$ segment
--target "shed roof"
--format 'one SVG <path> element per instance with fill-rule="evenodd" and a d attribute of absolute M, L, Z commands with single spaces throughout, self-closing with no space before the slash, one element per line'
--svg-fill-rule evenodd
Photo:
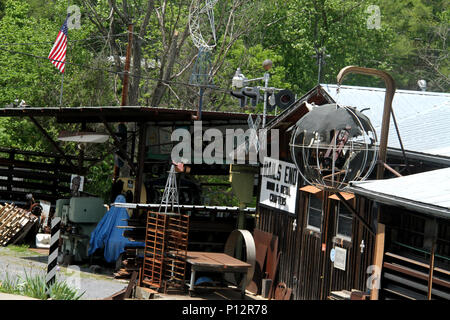
<path fill-rule="evenodd" d="M 450 123 L 450 93 L 442 93 L 406 90 L 396 90 L 392 105 L 394 113 L 405 150 L 413 152 L 448 157 L 450 157 L 450 131 L 448 127 Z M 363 113 L 368 116 L 379 136 L 381 129 L 381 123 L 384 105 L 385 92 L 385 88 L 378 88 L 351 86 L 341 86 L 338 94 L 337 90 L 338 85 L 328 84 L 321 84 L 324 89 L 338 104 L 355 107 L 359 111 L 370 108 Z M 388 148 L 400 149 L 400 144 L 395 129 L 392 117 L 391 118 L 388 142 Z"/>
<path fill-rule="evenodd" d="M 61 123 L 74 123 L 87 122 L 100 123 L 104 121 L 109 122 L 173 122 L 180 121 L 191 122 L 197 113 L 196 110 L 177 109 L 156 107 L 130 106 L 105 106 L 101 107 L 79 107 L 63 108 L 47 107 L 43 108 L 33 107 L 5 108 L 0 108 L 0 117 L 23 117 L 27 116 L 38 117 L 56 117 L 57 121 Z M 249 114 L 244 113 L 232 112 L 202 111 L 202 121 L 212 121 L 217 122 L 246 124 Z M 268 116 L 270 120 L 274 116 Z"/>
<path fill-rule="evenodd" d="M 382 180 L 379 180 L 351 182 L 348 190 L 355 193 L 376 201 L 385 204 L 403 207 L 418 212 L 443 218 L 450 219 L 450 168 L 436 170 L 405 176 Z"/>

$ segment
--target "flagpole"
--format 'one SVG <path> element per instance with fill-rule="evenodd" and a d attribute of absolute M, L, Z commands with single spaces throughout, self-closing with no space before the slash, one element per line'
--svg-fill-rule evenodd
<path fill-rule="evenodd" d="M 66 66 L 64 62 L 64 72 L 62 74 L 61 86 L 60 99 L 60 108 L 62 108 L 63 104 L 62 106 L 63 100 L 63 92 L 64 80 L 65 68 Z M 71 0 L 67 0 L 67 7 L 69 7 L 70 1 Z M 67 36 L 67 47 L 68 45 L 68 34 Z M 66 21 L 68 18 L 67 16 Z"/>
<path fill-rule="evenodd" d="M 61 87 L 60 96 L 60 108 L 62 108 L 63 98 L 63 94 L 64 78 L 64 74 L 66 73 L 62 73 Z"/>

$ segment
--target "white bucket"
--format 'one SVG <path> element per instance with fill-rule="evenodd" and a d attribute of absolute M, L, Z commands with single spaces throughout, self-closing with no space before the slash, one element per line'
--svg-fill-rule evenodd
<path fill-rule="evenodd" d="M 36 236 L 36 247 L 39 248 L 50 248 L 50 244 L 51 236 L 50 234 L 42 234 L 38 233 Z"/>

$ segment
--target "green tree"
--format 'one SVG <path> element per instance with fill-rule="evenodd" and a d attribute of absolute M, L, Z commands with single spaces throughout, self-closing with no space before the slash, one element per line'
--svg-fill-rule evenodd
<path fill-rule="evenodd" d="M 450 87 L 449 74 L 449 61 L 448 57 L 449 49 L 447 38 L 450 22 L 450 4 L 448 0 L 416 0 L 398 1 L 380 0 L 380 5 L 383 23 L 389 25 L 395 34 L 395 41 L 393 41 L 389 55 L 390 64 L 399 87 L 417 90 L 417 80 L 422 79 L 428 80 L 428 91 L 448 91 Z"/>
<path fill-rule="evenodd" d="M 285 81 L 290 83 L 295 91 L 300 94 L 305 93 L 317 84 L 318 74 L 318 65 L 316 55 L 318 50 L 324 50 L 329 57 L 325 56 L 321 79 L 321 83 L 335 83 L 337 74 L 342 67 L 349 65 L 387 69 L 386 57 L 393 39 L 393 35 L 388 26 L 383 26 L 379 29 L 367 29 L 367 20 L 369 15 L 366 11 L 368 6 L 374 1 L 364 1 L 314 0 L 302 0 L 280 1 L 276 0 L 266 4 L 260 24 L 256 27 L 257 31 L 247 38 L 247 42 L 260 41 L 264 48 L 272 49 L 282 56 L 287 77 Z M 378 83 L 374 79 L 355 76 L 347 79 L 346 84 L 371 85 Z"/>

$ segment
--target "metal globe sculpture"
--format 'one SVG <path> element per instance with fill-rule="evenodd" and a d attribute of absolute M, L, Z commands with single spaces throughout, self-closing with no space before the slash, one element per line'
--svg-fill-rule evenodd
<path fill-rule="evenodd" d="M 295 127 L 291 142 L 291 153 L 295 163 L 305 181 L 322 189 L 342 190 L 350 181 L 366 179 L 373 169 L 376 163 L 378 148 L 376 133 L 368 118 L 360 112 L 353 108 L 339 106 L 334 103 L 315 107 L 298 121 Z"/>

